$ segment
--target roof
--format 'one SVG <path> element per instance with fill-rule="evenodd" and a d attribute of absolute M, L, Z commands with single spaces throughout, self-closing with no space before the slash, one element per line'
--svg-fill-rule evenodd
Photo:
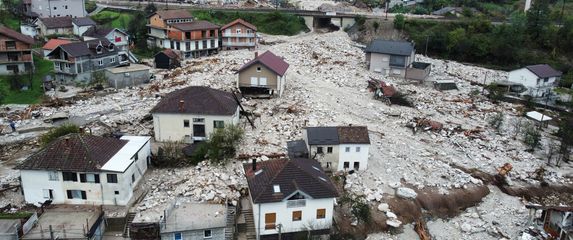
<path fill-rule="evenodd" d="M 292 141 L 287 141 L 287 147 L 288 155 L 291 159 L 292 158 L 308 157 L 308 151 L 307 146 L 304 140 L 296 140 Z"/>
<path fill-rule="evenodd" d="M 34 43 L 34 39 L 33 38 L 26 35 L 24 35 L 16 31 L 6 27 L 2 26 L 0 26 L 0 34 L 4 35 L 19 41 L 24 42 L 28 44 L 32 44 Z"/>
<path fill-rule="evenodd" d="M 412 43 L 405 41 L 397 41 L 377 39 L 371 42 L 368 46 L 365 51 L 368 52 L 380 53 L 385 54 L 405 56 L 410 56 L 414 50 L 414 47 Z"/>
<path fill-rule="evenodd" d="M 259 63 L 270 69 L 272 71 L 281 76 L 283 76 L 286 72 L 288 70 L 289 64 L 283 60 L 283 58 L 277 56 L 270 51 L 266 51 L 266 52 L 260 55 L 254 59 L 248 62 L 241 67 L 237 72 L 240 72 L 255 64 Z"/>
<path fill-rule="evenodd" d="M 61 45 L 71 43 L 71 41 L 70 40 L 62 39 L 51 39 L 42 47 L 43 49 L 52 50 L 56 48 Z"/>
<path fill-rule="evenodd" d="M 539 77 L 542 78 L 555 77 L 560 76 L 563 74 L 561 72 L 554 69 L 550 66 L 546 64 L 537 64 L 539 65 L 534 65 L 526 66 L 526 70 L 527 69 Z"/>
<path fill-rule="evenodd" d="M 54 17 L 42 18 L 38 19 L 49 29 L 56 28 L 69 28 L 73 27 L 72 22 L 72 18 L 68 16 L 63 16 L 65 17 Z"/>
<path fill-rule="evenodd" d="M 147 136 L 123 136 L 119 139 L 128 141 L 112 158 L 101 167 L 101 171 L 108 171 L 123 172 L 136 160 L 131 158 L 141 149 L 148 143 L 151 137 Z"/>
<path fill-rule="evenodd" d="M 257 27 L 248 22 L 244 20 L 239 18 L 221 27 L 221 30 L 228 28 L 237 24 L 241 24 L 248 28 L 252 29 L 256 31 L 257 31 Z"/>
<path fill-rule="evenodd" d="M 219 27 L 220 26 L 207 21 L 191 21 L 193 22 L 179 23 L 171 24 L 171 26 L 182 31 L 189 31 L 207 29 L 218 29 Z"/>
<path fill-rule="evenodd" d="M 84 36 L 99 38 L 102 38 L 107 36 L 111 31 L 115 30 L 114 28 L 110 28 L 95 26 L 93 26 L 89 28 L 81 35 Z"/>
<path fill-rule="evenodd" d="M 156 55 L 162 53 L 170 58 L 174 59 L 178 59 L 180 58 L 178 53 L 174 52 L 176 51 L 172 49 L 164 49 L 164 50 L 154 55 Z"/>
<path fill-rule="evenodd" d="M 91 18 L 87 17 L 77 17 L 79 18 L 74 18 L 72 19 L 72 23 L 78 26 L 91 26 L 91 25 L 95 26 L 97 24 Z"/>
<path fill-rule="evenodd" d="M 336 127 L 310 127 L 306 128 L 307 134 L 307 141 L 309 145 L 327 145 L 350 144 L 370 144 L 370 141 L 367 127 L 363 126 L 340 126 Z"/>
<path fill-rule="evenodd" d="M 432 12 L 433 15 L 443 15 L 450 12 L 455 11 L 460 11 L 463 9 L 455 7 L 447 6 Z"/>
<path fill-rule="evenodd" d="M 15 168 L 25 170 L 46 170 L 69 171 L 79 171 L 83 172 L 96 171 L 100 171 L 103 166 L 117 153 L 126 145 L 128 141 L 115 138 L 102 137 L 90 135 L 76 134 L 68 134 L 57 139 L 50 143 L 45 147 L 28 158 L 22 163 Z"/>
<path fill-rule="evenodd" d="M 526 116 L 537 121 L 548 121 L 552 120 L 552 118 L 548 116 L 543 114 L 536 111 L 531 111 L 526 113 Z"/>
<path fill-rule="evenodd" d="M 73 57 L 83 56 L 90 55 L 99 55 L 103 56 L 111 52 L 106 48 L 114 43 L 108 42 L 110 41 L 104 38 L 100 39 L 96 39 L 88 41 L 80 42 L 74 42 L 66 44 L 61 45 L 48 54 L 48 56 L 52 54 L 58 48 L 63 50 Z M 98 54 L 96 52 L 96 47 L 101 43 L 103 47 L 102 49 L 102 53 Z"/>
<path fill-rule="evenodd" d="M 166 218 L 165 228 L 161 229 L 161 233 L 178 232 L 193 230 L 220 228 L 226 227 L 226 206 L 221 204 L 195 203 L 189 203 L 177 204 L 176 202 L 175 206 L 171 212 Z"/>
<path fill-rule="evenodd" d="M 161 100 L 151 111 L 153 113 L 174 113 L 193 114 L 216 115 L 233 115 L 237 112 L 238 105 L 232 93 L 203 86 L 192 86 L 186 88 L 180 89 L 170 93 L 165 96 Z M 181 101 L 183 101 L 183 106 L 180 106 Z"/>
<path fill-rule="evenodd" d="M 141 64 L 130 64 L 129 66 L 125 66 L 112 68 L 106 68 L 106 71 L 108 71 L 114 74 L 121 73 L 126 73 L 140 71 L 149 71 L 151 68 L 149 66 Z"/>
<path fill-rule="evenodd" d="M 256 163 L 256 168 L 254 171 L 251 163 L 243 165 L 249 188 L 250 195 L 254 203 L 262 203 L 279 202 L 299 191 L 315 199 L 328 198 L 333 198 L 338 196 L 336 189 L 320 165 L 316 160 L 299 158 L 293 159 L 282 159 L 272 160 Z M 274 185 L 279 185 L 279 193 L 274 192 Z"/>
<path fill-rule="evenodd" d="M 177 10 L 166 10 L 158 11 L 154 14 L 158 14 L 160 17 L 161 18 L 165 20 L 172 19 L 176 19 L 193 18 L 192 14 L 188 11 L 186 10 L 181 9 Z"/>

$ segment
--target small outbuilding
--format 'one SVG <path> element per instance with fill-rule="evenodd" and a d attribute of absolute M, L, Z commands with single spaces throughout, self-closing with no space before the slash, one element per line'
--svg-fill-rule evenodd
<path fill-rule="evenodd" d="M 526 113 L 526 116 L 531 119 L 535 121 L 537 126 L 546 127 L 548 126 L 549 121 L 553 120 L 552 119 L 552 118 L 539 112 L 535 111 L 531 111 Z"/>
<path fill-rule="evenodd" d="M 140 64 L 130 64 L 129 66 L 110 68 L 106 69 L 105 74 L 110 86 L 116 88 L 116 89 L 135 86 L 145 83 L 149 83 L 150 79 L 150 67 Z"/>
<path fill-rule="evenodd" d="M 438 81 L 434 81 L 433 85 L 435 89 L 441 91 L 454 90 L 458 90 L 457 86 L 454 80 L 436 80 Z"/>
<path fill-rule="evenodd" d="M 181 66 L 180 62 L 182 58 L 180 54 L 174 50 L 172 49 L 166 49 L 154 55 L 155 66 L 156 68 L 167 69 L 171 69 L 176 68 Z"/>
<path fill-rule="evenodd" d="M 418 62 L 412 62 L 412 63 L 406 70 L 405 78 L 409 80 L 419 81 L 421 83 L 425 81 L 428 77 L 430 74 L 431 69 L 431 65 L 430 63 Z"/>

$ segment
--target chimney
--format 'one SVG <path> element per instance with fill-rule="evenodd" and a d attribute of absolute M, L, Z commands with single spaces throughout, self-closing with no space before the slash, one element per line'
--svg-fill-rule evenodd
<path fill-rule="evenodd" d="M 182 112 L 184 111 L 184 102 L 185 104 L 184 100 L 180 100 L 178 106 L 179 111 Z"/>
<path fill-rule="evenodd" d="M 252 158 L 252 170 L 255 171 L 256 171 L 256 161 L 257 161 L 255 157 L 253 160 Z"/>
<path fill-rule="evenodd" d="M 258 51 L 256 51 L 254 52 L 255 60 L 258 56 Z"/>

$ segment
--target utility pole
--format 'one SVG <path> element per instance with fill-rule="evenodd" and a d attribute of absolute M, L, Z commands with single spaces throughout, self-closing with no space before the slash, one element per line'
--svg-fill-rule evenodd
<path fill-rule="evenodd" d="M 278 223 L 280 224 L 277 224 L 278 232 L 279 237 L 278 240 L 282 240 L 282 224 Z"/>
<path fill-rule="evenodd" d="M 52 225 L 49 225 L 50 239 L 53 240 L 54 240 L 54 233 L 52 227 Z"/>
<path fill-rule="evenodd" d="M 388 20 L 388 6 L 389 2 L 387 1 L 386 0 L 385 9 L 385 20 Z"/>
<path fill-rule="evenodd" d="M 428 55 L 427 54 L 429 39 L 429 35 L 427 35 L 426 42 L 425 50 L 425 54 L 424 54 L 427 58 Z"/>

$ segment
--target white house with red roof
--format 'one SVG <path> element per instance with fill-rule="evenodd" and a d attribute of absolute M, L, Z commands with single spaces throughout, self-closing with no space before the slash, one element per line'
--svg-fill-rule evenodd
<path fill-rule="evenodd" d="M 528 90 L 522 94 L 529 95 L 533 97 L 544 97 L 548 95 L 552 90 L 556 86 L 557 86 L 562 75 L 561 72 L 554 69 L 550 66 L 546 64 L 540 64 L 536 65 L 530 65 L 520 69 L 514 70 L 509 73 L 508 81 L 521 84 L 528 88 Z"/>
<path fill-rule="evenodd" d="M 270 97 L 276 95 L 282 96 L 286 82 L 286 75 L 289 65 L 283 58 L 276 55 L 269 51 L 267 51 L 259 56 L 257 52 L 255 52 L 255 58 L 243 65 L 237 72 L 238 75 L 237 86 L 244 95 L 263 97 Z"/>

